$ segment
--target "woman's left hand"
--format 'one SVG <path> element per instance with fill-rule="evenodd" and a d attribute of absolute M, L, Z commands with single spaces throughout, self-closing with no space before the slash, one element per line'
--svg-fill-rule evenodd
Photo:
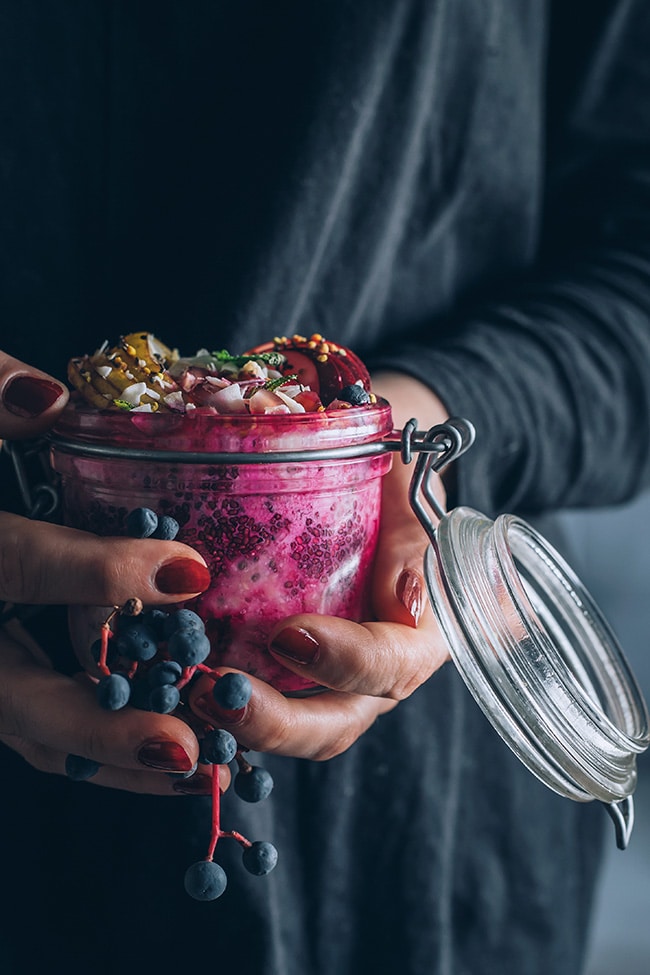
<path fill-rule="evenodd" d="M 196 683 L 191 695 L 192 708 L 203 718 L 230 731 L 240 744 L 253 750 L 324 761 L 343 752 L 383 714 L 412 693 L 448 659 L 447 648 L 428 603 L 422 569 L 427 539 L 409 504 L 407 493 L 412 470 L 396 460 L 390 473 L 384 479 L 381 528 L 373 578 L 372 596 L 376 620 L 361 623 L 320 615 L 297 615 L 281 621 L 271 634 L 269 649 L 288 669 L 330 689 L 307 698 L 288 698 L 261 681 L 251 678 L 253 693 L 248 705 L 239 712 L 220 711 L 211 694 L 211 681 L 206 678 Z M 412 416 L 417 416 L 423 428 L 445 421 L 448 414 L 441 402 L 422 383 L 400 374 L 386 373 L 374 378 L 373 389 L 391 402 L 395 426 L 402 426 Z M 438 495 L 444 506 L 445 491 L 438 477 Z"/>

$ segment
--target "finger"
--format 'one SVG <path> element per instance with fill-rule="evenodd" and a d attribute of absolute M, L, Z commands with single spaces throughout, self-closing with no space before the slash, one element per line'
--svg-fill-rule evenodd
<path fill-rule="evenodd" d="M 382 498 L 382 514 L 378 545 L 373 571 L 372 593 L 373 609 L 377 619 L 398 622 L 416 628 L 424 614 L 430 612 L 423 572 L 423 558 L 429 540 L 408 502 L 411 469 L 400 463 L 395 464 L 385 479 Z M 444 489 L 438 477 L 434 482 L 435 492 L 444 507 Z"/>
<path fill-rule="evenodd" d="M 348 693 L 384 697 L 397 701 L 405 699 L 448 659 L 446 644 L 429 613 L 417 629 L 404 624 L 379 622 L 356 623 L 338 618 L 313 615 L 299 615 L 290 617 L 277 626 L 271 635 L 269 648 L 274 657 L 294 673 L 332 689 Z"/>
<path fill-rule="evenodd" d="M 117 712 L 104 710 L 99 705 L 92 689 L 59 673 L 36 666 L 29 652 L 3 635 L 0 645 L 0 731 L 3 735 L 40 743 L 57 752 L 84 756 L 103 765 L 140 771 L 185 772 L 190 770 L 198 759 L 199 748 L 196 736 L 184 722 L 172 716 L 140 711 L 128 706 Z"/>
<path fill-rule="evenodd" d="M 219 775 L 219 786 L 222 793 L 229 788 L 231 777 L 229 766 L 203 767 L 188 778 L 181 778 L 179 774 L 148 771 L 137 771 L 107 766 L 100 766 L 95 774 L 86 781 L 95 785 L 137 793 L 165 796 L 198 795 L 211 795 L 213 771 L 217 770 Z M 66 775 L 66 762 L 68 755 L 45 746 L 19 737 L 0 735 L 0 741 L 19 754 L 33 767 L 39 771 L 52 774 Z"/>
<path fill-rule="evenodd" d="M 172 603 L 204 591 L 209 586 L 210 576 L 204 561 L 196 551 L 181 543 L 148 539 L 104 538 L 70 528 L 33 521 L 12 514 L 0 513 L 0 599 L 29 604 L 56 604 L 121 605 L 129 598 L 137 596 L 145 603 Z"/>
<path fill-rule="evenodd" d="M 35 369 L 0 351 L 0 439 L 31 438 L 37 436 L 53 424 L 68 400 L 68 393 L 64 386 L 45 373 Z"/>
<path fill-rule="evenodd" d="M 374 723 L 378 716 L 392 709 L 396 702 L 371 697 L 352 695 L 330 691 L 315 695 L 307 699 L 287 698 L 264 682 L 250 677 L 254 692 L 246 707 L 237 712 L 224 711 L 216 703 L 212 694 L 213 681 L 204 677 L 191 688 L 190 705 L 202 719 L 228 730 L 241 745 L 252 750 L 319 761 L 328 760 L 345 751 Z"/>

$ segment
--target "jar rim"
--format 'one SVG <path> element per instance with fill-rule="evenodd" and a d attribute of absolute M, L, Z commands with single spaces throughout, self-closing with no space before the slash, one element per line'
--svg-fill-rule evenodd
<path fill-rule="evenodd" d="M 219 454 L 232 463 L 232 455 L 268 454 L 350 448 L 380 441 L 392 432 L 392 412 L 387 400 L 378 400 L 376 405 L 355 407 L 330 413 L 276 415 L 220 415 L 99 411 L 78 402 L 70 402 L 62 413 L 50 436 L 52 444 L 68 452 L 127 457 L 134 459 L 164 459 L 190 463 L 200 461 L 219 462 Z"/>

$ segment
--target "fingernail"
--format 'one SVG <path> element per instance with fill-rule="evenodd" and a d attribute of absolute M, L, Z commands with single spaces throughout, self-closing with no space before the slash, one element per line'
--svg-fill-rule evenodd
<path fill-rule="evenodd" d="M 3 394 L 3 402 L 8 411 L 22 418 L 33 418 L 43 413 L 57 401 L 63 394 L 64 390 L 58 383 L 37 377 L 24 375 L 12 379 L 5 388 Z"/>
<path fill-rule="evenodd" d="M 196 560 L 185 558 L 178 558 L 166 563 L 159 568 L 155 576 L 154 583 L 159 591 L 166 594 L 183 593 L 195 593 L 204 592 L 210 585 L 210 573 L 206 566 Z"/>
<path fill-rule="evenodd" d="M 151 740 L 144 743 L 137 755 L 138 761 L 145 766 L 163 771 L 175 771 L 182 772 L 191 770 L 194 764 L 181 746 L 175 742 L 166 740 Z"/>
<path fill-rule="evenodd" d="M 190 778 L 175 782 L 172 787 L 175 792 L 185 795 L 210 795 L 212 790 L 212 779 L 210 775 L 197 773 Z"/>
<path fill-rule="evenodd" d="M 303 664 L 310 664 L 316 662 L 320 651 L 320 647 L 317 641 L 305 630 L 299 627 L 287 627 L 279 632 L 270 644 L 270 651 L 296 662 Z"/>
<path fill-rule="evenodd" d="M 414 625 L 417 626 L 422 614 L 424 606 L 424 595 L 421 578 L 417 573 L 409 569 L 407 569 L 402 572 L 397 581 L 396 586 L 396 596 L 412 617 L 414 621 Z"/>
<path fill-rule="evenodd" d="M 246 712 L 246 707 L 234 710 L 229 710 L 221 708 L 214 699 L 212 693 L 207 693 L 196 699 L 194 705 L 199 711 L 215 720 L 215 723 L 226 723 L 230 725 L 239 723 L 243 718 Z"/>

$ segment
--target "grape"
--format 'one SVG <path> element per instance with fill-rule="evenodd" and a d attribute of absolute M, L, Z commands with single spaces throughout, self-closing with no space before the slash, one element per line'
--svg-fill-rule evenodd
<path fill-rule="evenodd" d="M 353 384 L 344 387 L 338 392 L 336 398 L 339 400 L 347 402 L 354 406 L 367 404 L 370 400 L 370 396 L 363 386 L 357 384 Z"/>
<path fill-rule="evenodd" d="M 255 841 L 251 846 L 244 849 L 242 860 L 245 868 L 250 873 L 257 876 L 262 876 L 269 873 L 277 865 L 278 855 L 276 848 L 269 842 Z"/>
<path fill-rule="evenodd" d="M 166 612 L 157 608 L 153 608 L 145 612 L 142 617 L 143 624 L 152 630 L 155 635 L 157 642 L 160 642 L 165 638 L 164 627 L 169 614 Z"/>
<path fill-rule="evenodd" d="M 149 704 L 150 710 L 156 713 L 165 714 L 171 713 L 178 705 L 180 701 L 180 694 L 177 688 L 173 684 L 168 684 L 157 687 L 150 691 L 149 696 Z"/>
<path fill-rule="evenodd" d="M 116 649 L 119 654 L 133 660 L 144 661 L 152 659 L 156 655 L 157 649 L 155 632 L 139 621 L 133 621 L 126 624 L 122 624 L 115 639 Z"/>
<path fill-rule="evenodd" d="M 187 609 L 182 609 L 169 614 L 164 625 L 164 634 L 166 638 L 170 638 L 177 629 L 190 629 L 195 628 L 202 632 L 206 631 L 203 621 L 198 614 L 191 610 Z"/>
<path fill-rule="evenodd" d="M 144 507 L 133 509 L 126 518 L 126 529 L 129 536 L 136 538 L 147 538 L 152 536 L 158 525 L 158 518 L 155 512 L 151 509 Z"/>
<path fill-rule="evenodd" d="M 213 696 L 217 704 L 225 710 L 238 710 L 247 706 L 252 694 L 252 684 L 246 675 L 239 673 L 228 673 L 219 678 L 215 683 L 213 689 Z"/>
<path fill-rule="evenodd" d="M 177 629 L 170 638 L 168 644 L 168 651 L 173 660 L 185 667 L 194 666 L 204 661 L 210 653 L 211 646 L 206 634 L 193 627 L 193 629 Z"/>
<path fill-rule="evenodd" d="M 234 758 L 237 751 L 237 743 L 233 735 L 222 729 L 217 729 L 208 733 L 205 737 L 202 743 L 201 753 L 205 763 L 212 764 L 227 764 Z"/>
<path fill-rule="evenodd" d="M 110 710 L 118 710 L 125 706 L 128 702 L 130 697 L 130 684 L 125 676 L 118 674 L 112 674 L 103 678 L 97 685 L 97 695 L 99 703 L 103 708 Z"/>
<path fill-rule="evenodd" d="M 94 776 L 101 767 L 100 763 L 84 757 L 72 754 L 68 754 L 65 760 L 65 772 L 68 778 L 74 781 L 84 781 Z"/>
<path fill-rule="evenodd" d="M 205 901 L 213 900 L 222 895 L 226 888 L 227 882 L 226 874 L 218 863 L 203 860 L 195 863 L 186 870 L 184 881 L 186 892 L 196 900 Z"/>
<path fill-rule="evenodd" d="M 172 517 L 167 515 L 163 515 L 158 518 L 158 523 L 156 528 L 150 537 L 157 539 L 170 541 L 175 539 L 180 529 L 178 521 Z"/>
<path fill-rule="evenodd" d="M 182 674 L 182 667 L 177 661 L 171 660 L 161 660 L 154 664 L 148 672 L 147 677 L 150 687 L 157 687 L 168 684 L 174 684 L 178 681 Z"/>
<path fill-rule="evenodd" d="M 240 771 L 236 776 L 234 782 L 234 788 L 237 795 L 243 800 L 251 803 L 255 803 L 261 801 L 269 796 L 273 788 L 273 779 L 269 772 L 263 768 L 252 766 L 248 771 Z"/>

